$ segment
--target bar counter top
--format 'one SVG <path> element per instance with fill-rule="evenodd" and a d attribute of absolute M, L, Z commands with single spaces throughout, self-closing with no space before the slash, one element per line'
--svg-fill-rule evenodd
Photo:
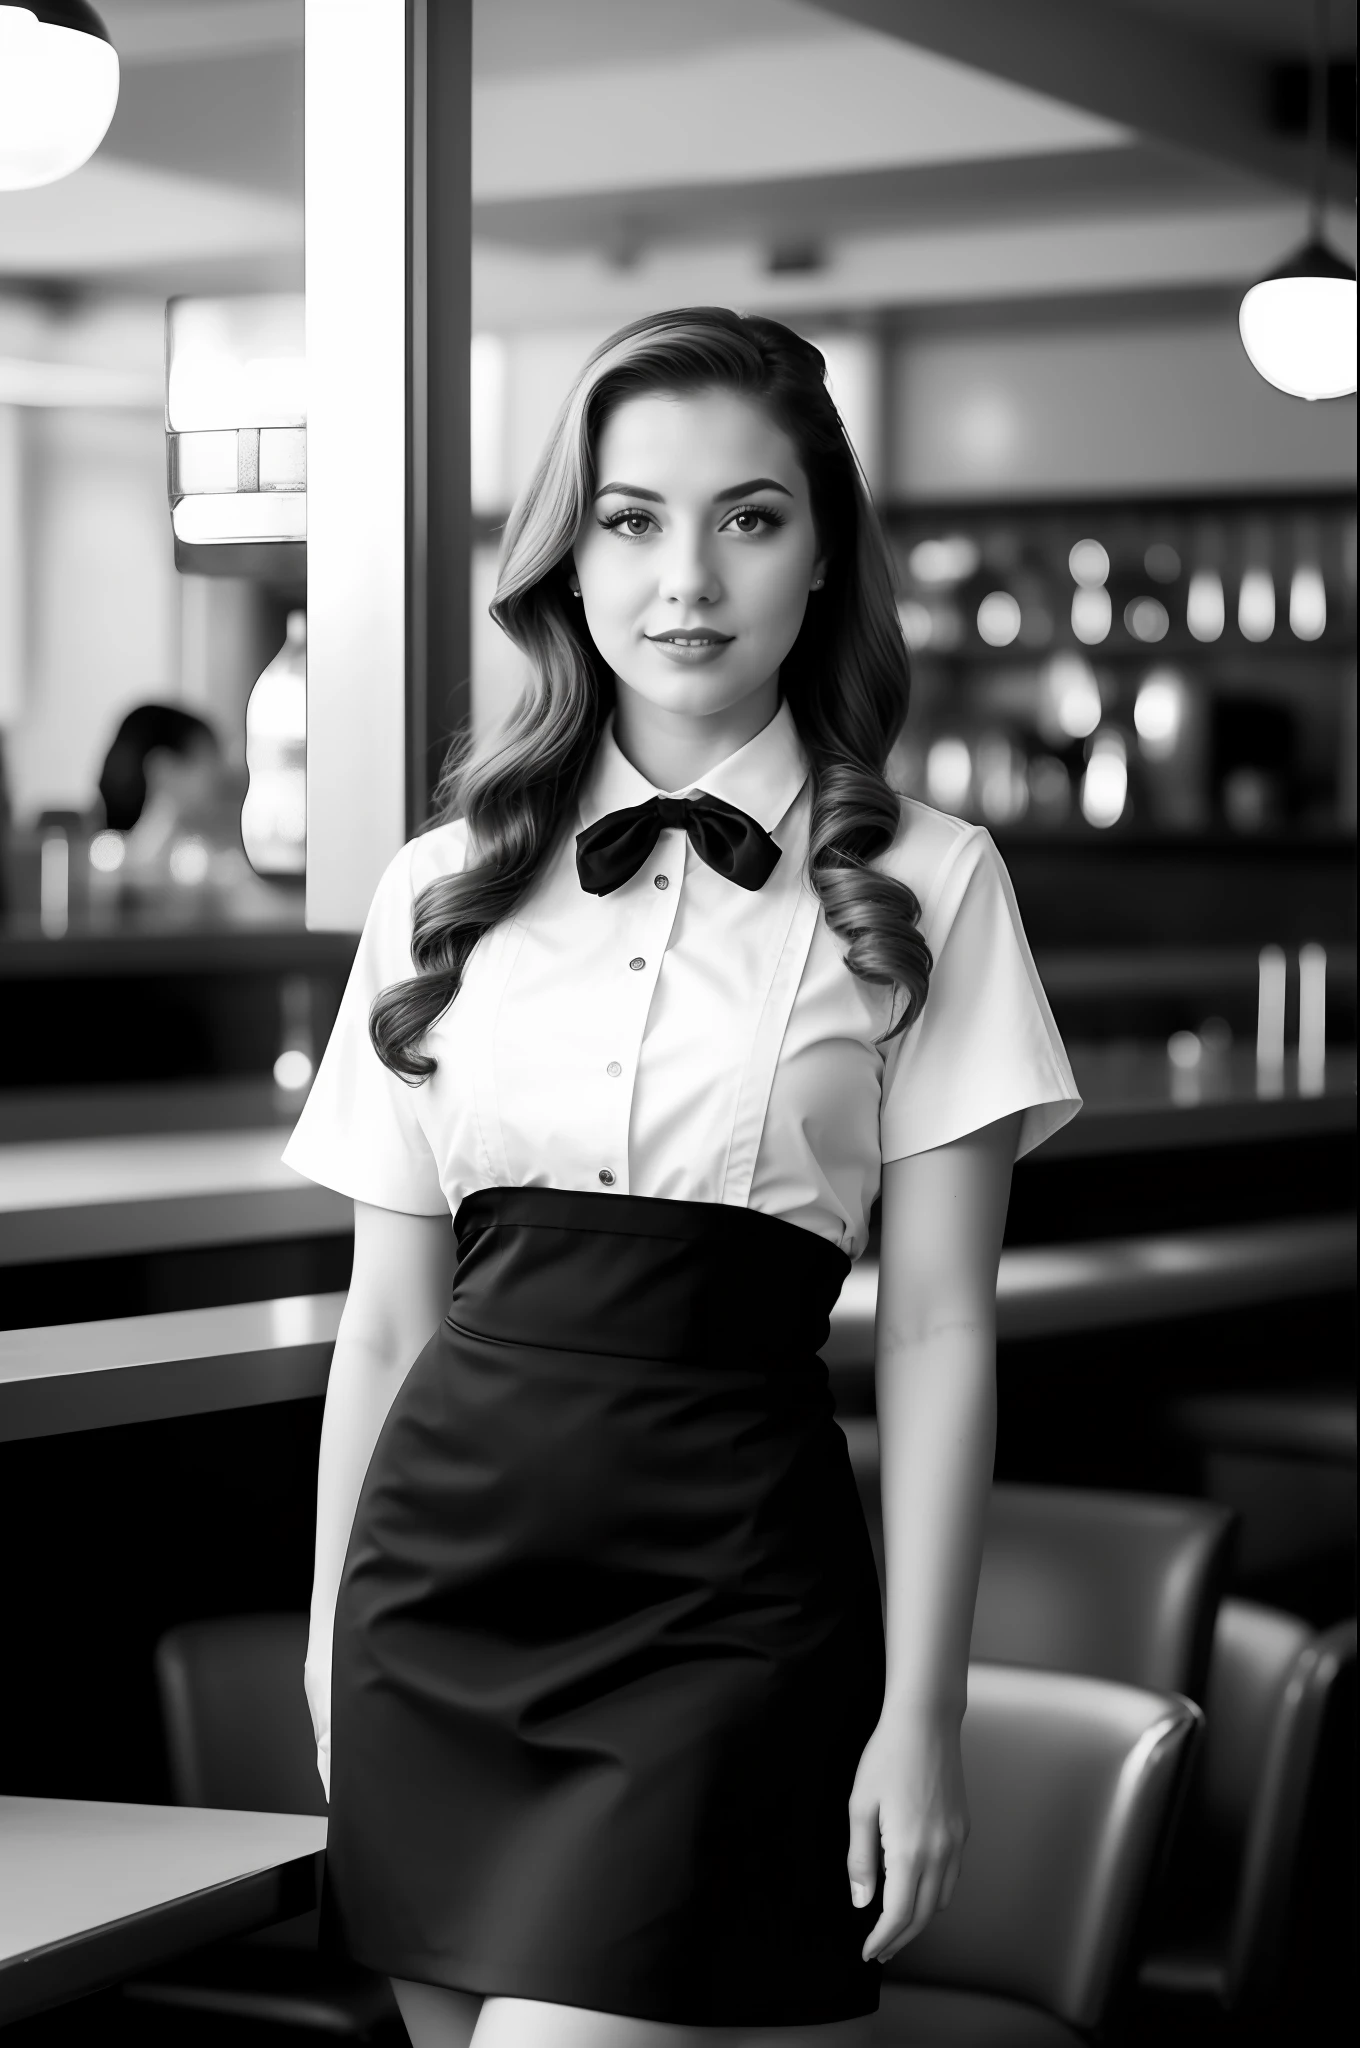
<path fill-rule="evenodd" d="M 11 917 L 0 925 L 0 983 L 70 979 L 123 979 L 131 975 L 222 976 L 251 970 L 301 972 L 324 968 L 347 973 L 357 945 L 357 934 L 307 931 L 298 918 L 249 924 L 176 924 L 163 920 L 107 928 L 75 928 L 58 937 L 44 935 L 37 917 Z"/>
<path fill-rule="evenodd" d="M 268 1127 L 231 1130 L 184 1131 L 0 1145 L 0 1267 L 58 1262 L 69 1259 L 341 1233 L 353 1228 L 351 1200 L 303 1179 L 280 1162 L 287 1130 Z"/>
<path fill-rule="evenodd" d="M 80 1258 L 345 1233 L 353 1226 L 349 1199 L 296 1176 L 279 1158 L 299 1100 L 265 1080 L 113 1091 L 34 1091 L 0 1107 L 0 1267 Z M 1301 1087 L 1297 1061 L 1290 1058 L 1277 1082 L 1259 1078 L 1250 1048 L 1200 1070 L 1177 1070 L 1156 1047 L 1072 1047 L 1072 1063 L 1085 1101 L 1082 1112 L 1035 1153 L 1036 1162 L 1346 1131 L 1355 1124 L 1356 1053 L 1351 1047 L 1329 1054 L 1321 1085 Z"/>
<path fill-rule="evenodd" d="M 201 1309 L 0 1331 L 0 1442 L 322 1396 L 345 1298 L 343 1290 Z M 1354 1278 L 1356 1218 L 1338 1215 L 1057 1246 L 1008 1248 L 1001 1255 L 997 1294 L 997 1333 L 1002 1341 L 1113 1328 L 1345 1288 Z M 867 1254 L 853 1266 L 832 1314 L 829 1339 L 821 1351 L 831 1371 L 873 1363 L 878 1264 Z"/>

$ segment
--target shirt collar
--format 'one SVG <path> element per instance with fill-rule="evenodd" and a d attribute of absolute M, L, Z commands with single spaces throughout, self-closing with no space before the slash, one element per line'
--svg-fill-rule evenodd
<path fill-rule="evenodd" d="M 582 827 L 588 827 L 610 812 L 639 805 L 658 795 L 679 796 L 701 791 L 730 803 L 754 818 L 766 831 L 773 832 L 803 787 L 810 765 L 787 701 L 782 699 L 771 721 L 744 745 L 678 791 L 660 791 L 624 757 L 614 737 L 614 715 L 612 710 L 602 729 L 596 753 L 581 790 L 579 805 Z"/>

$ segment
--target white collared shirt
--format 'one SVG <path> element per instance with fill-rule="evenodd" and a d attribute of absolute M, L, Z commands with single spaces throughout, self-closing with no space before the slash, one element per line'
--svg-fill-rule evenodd
<path fill-rule="evenodd" d="M 913 887 L 935 963 L 924 1014 L 882 1049 L 875 1042 L 901 1013 L 903 996 L 852 976 L 805 872 L 811 796 L 807 760 L 787 703 L 758 735 L 683 791 L 659 792 L 625 759 L 606 724 L 574 817 L 526 901 L 474 948 L 459 995 L 423 1040 L 438 1072 L 414 1088 L 382 1066 L 368 1040 L 367 1013 L 379 990 L 409 976 L 412 901 L 430 881 L 461 869 L 467 842 L 461 820 L 408 841 L 380 878 L 331 1038 L 283 1160 L 306 1177 L 377 1206 L 441 1215 L 484 1186 L 540 1186 L 751 1206 L 822 1235 L 855 1258 L 863 1249 L 883 1161 L 937 1147 L 1012 1111 L 1022 1111 L 1020 1156 L 1076 1115 L 1081 1099 L 1025 938 L 1008 874 L 987 830 L 904 797 L 894 845 L 873 864 Z M 680 827 L 665 828 L 635 876 L 605 897 L 585 893 L 575 870 L 575 831 L 655 794 L 713 794 L 749 813 L 777 840 L 782 856 L 762 889 L 749 892 L 706 867 Z"/>

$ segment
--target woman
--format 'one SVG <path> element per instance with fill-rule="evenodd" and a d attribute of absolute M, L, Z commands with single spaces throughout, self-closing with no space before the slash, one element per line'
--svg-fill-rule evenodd
<path fill-rule="evenodd" d="M 438 823 L 401 851 L 380 881 L 333 1037 L 285 1159 L 356 1200 L 356 1259 L 326 1400 L 307 1684 L 331 1809 L 322 1939 L 391 1976 L 415 2048 L 678 2048 L 690 2043 L 858 2042 L 878 2002 L 879 1966 L 950 1900 L 968 1828 L 958 1742 L 994 1430 L 994 1291 L 1012 1162 L 1075 1113 L 1080 1100 L 1023 936 L 1008 878 L 986 831 L 894 795 L 882 770 L 907 711 L 908 675 L 883 542 L 815 349 L 777 322 L 704 307 L 636 321 L 587 362 L 507 527 L 494 612 L 535 672 L 504 732 L 451 764 Z M 867 1532 L 817 1348 L 882 1184 L 877 1370 L 887 1543 L 886 1633 Z"/>

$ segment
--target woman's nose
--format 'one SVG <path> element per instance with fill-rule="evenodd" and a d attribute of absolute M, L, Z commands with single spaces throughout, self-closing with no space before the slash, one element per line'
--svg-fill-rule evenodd
<path fill-rule="evenodd" d="M 677 533 L 672 535 L 661 567 L 660 594 L 665 600 L 685 604 L 716 601 L 721 592 L 715 566 L 699 541 Z"/>

